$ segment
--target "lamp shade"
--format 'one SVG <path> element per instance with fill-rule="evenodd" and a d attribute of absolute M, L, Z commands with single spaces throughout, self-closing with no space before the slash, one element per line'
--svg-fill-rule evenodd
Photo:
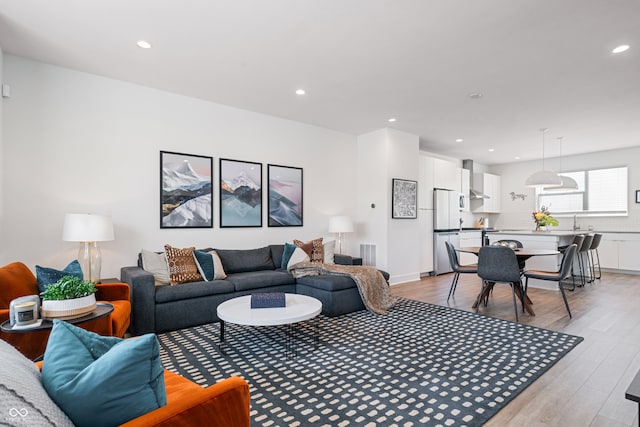
<path fill-rule="evenodd" d="M 95 214 L 66 214 L 64 222 L 62 240 L 76 242 L 88 242 L 109 241 L 114 240 L 114 232 L 112 220 L 110 216 Z"/>
<path fill-rule="evenodd" d="M 346 216 L 332 216 L 329 221 L 329 232 L 334 233 L 342 233 L 353 232 L 354 227 L 350 217 Z"/>
<path fill-rule="evenodd" d="M 545 170 L 540 171 L 536 172 L 527 178 L 524 184 L 529 187 L 541 188 L 550 187 L 557 187 L 562 185 L 562 180 L 560 176 L 555 173 L 551 171 Z"/>
<path fill-rule="evenodd" d="M 544 188 L 545 191 L 551 191 L 560 192 L 570 190 L 574 190 L 578 189 L 578 184 L 572 177 L 564 176 L 560 175 L 562 183 L 560 186 L 548 187 Z"/>

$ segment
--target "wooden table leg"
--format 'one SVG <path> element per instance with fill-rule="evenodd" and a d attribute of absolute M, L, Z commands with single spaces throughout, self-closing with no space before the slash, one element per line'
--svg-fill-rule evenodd
<path fill-rule="evenodd" d="M 478 305 L 478 301 L 483 301 L 488 298 L 489 295 L 495 284 L 495 282 L 488 282 L 484 287 L 484 288 L 481 295 L 478 296 L 481 298 L 476 299 L 472 307 L 473 308 L 475 309 Z"/>

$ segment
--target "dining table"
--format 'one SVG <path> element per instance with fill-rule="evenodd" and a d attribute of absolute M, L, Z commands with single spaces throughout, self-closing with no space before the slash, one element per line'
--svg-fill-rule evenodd
<path fill-rule="evenodd" d="M 519 265 L 523 265 L 526 260 L 534 256 L 548 256 L 561 254 L 558 250 L 554 249 L 534 248 L 524 248 L 512 248 L 514 251 Z M 516 284 L 514 290 L 516 295 L 521 302 L 524 310 L 530 315 L 535 316 L 535 313 L 532 307 L 533 303 L 531 299 L 526 294 L 521 281 Z M 483 290 L 481 295 L 477 298 L 472 307 L 475 309 L 480 301 L 486 301 L 495 283 L 490 282 Z M 459 252 L 472 253 L 478 256 L 481 246 L 466 246 L 455 249 Z"/>

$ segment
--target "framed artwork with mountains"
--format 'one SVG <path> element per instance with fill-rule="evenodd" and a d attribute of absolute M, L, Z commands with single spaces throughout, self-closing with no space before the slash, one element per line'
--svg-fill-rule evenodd
<path fill-rule="evenodd" d="M 303 169 L 301 168 L 268 164 L 268 227 L 290 227 L 303 226 Z"/>
<path fill-rule="evenodd" d="M 211 157 L 164 151 L 160 151 L 160 228 L 213 228 L 213 209 L 212 184 L 213 158 Z"/>
<path fill-rule="evenodd" d="M 220 213 L 220 227 L 262 227 L 262 163 L 225 159 L 220 159 L 220 194 L 219 199 Z"/>

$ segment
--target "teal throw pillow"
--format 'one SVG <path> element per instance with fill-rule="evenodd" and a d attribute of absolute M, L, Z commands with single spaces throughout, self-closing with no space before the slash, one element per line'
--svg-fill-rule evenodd
<path fill-rule="evenodd" d="M 77 259 L 70 263 L 62 270 L 52 269 L 54 268 L 43 267 L 36 265 L 36 275 L 39 292 L 44 292 L 46 288 L 49 284 L 55 283 L 64 276 L 75 276 L 83 280 L 83 275 L 81 267 Z"/>
<path fill-rule="evenodd" d="M 296 245 L 289 243 L 285 243 L 282 258 L 281 267 L 279 268 L 286 270 L 291 257 L 297 247 Z"/>
<path fill-rule="evenodd" d="M 207 281 L 212 281 L 214 278 L 214 263 L 212 254 L 208 252 L 198 250 L 194 250 L 194 255 L 198 269 L 202 277 Z"/>
<path fill-rule="evenodd" d="M 164 371 L 161 365 L 158 340 L 153 333 L 125 340 L 120 338 L 101 336 L 59 320 L 55 320 L 45 351 L 42 372 L 42 382 L 48 394 L 77 426 L 113 426 L 121 424 L 166 405 L 166 393 L 164 379 Z"/>

